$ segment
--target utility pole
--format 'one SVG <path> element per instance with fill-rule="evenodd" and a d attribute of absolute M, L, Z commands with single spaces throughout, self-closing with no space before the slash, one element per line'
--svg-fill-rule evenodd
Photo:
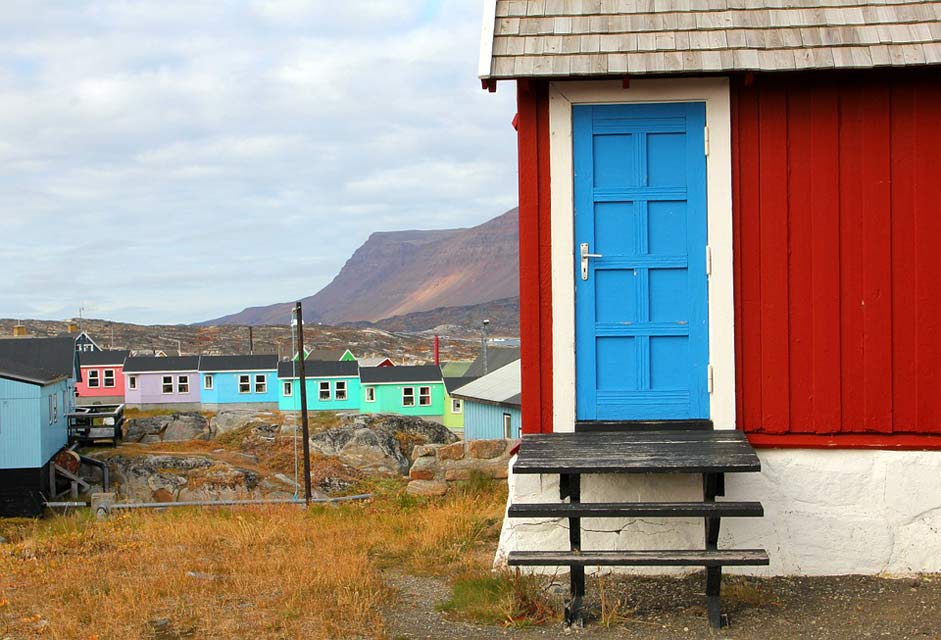
<path fill-rule="evenodd" d="M 249 337 L 249 349 L 250 355 L 254 355 L 253 338 L 253 327 L 249 325 L 248 329 Z"/>
<path fill-rule="evenodd" d="M 308 413 L 307 404 L 306 381 L 304 354 L 303 319 L 301 302 L 297 301 L 295 309 L 295 317 L 297 325 L 297 331 L 299 355 L 297 362 L 300 388 L 303 447 L 305 502 L 309 507 L 311 499 L 310 454 Z"/>
<path fill-rule="evenodd" d="M 490 321 L 489 319 L 484 319 L 482 323 L 483 328 L 481 342 L 481 346 L 483 370 L 484 375 L 489 374 L 488 361 L 488 332 Z"/>

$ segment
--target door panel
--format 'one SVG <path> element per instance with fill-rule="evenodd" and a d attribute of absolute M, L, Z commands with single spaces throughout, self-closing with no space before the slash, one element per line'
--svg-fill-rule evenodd
<path fill-rule="evenodd" d="M 576 351 L 576 407 L 578 420 L 643 420 L 709 418 L 709 402 L 707 383 L 708 350 L 707 283 L 705 268 L 706 224 L 706 181 L 704 143 L 705 105 L 701 103 L 672 103 L 668 104 L 573 106 L 575 197 Z M 582 277 L 581 243 L 587 243 L 588 253 L 601 255 L 588 259 L 587 280 Z"/>

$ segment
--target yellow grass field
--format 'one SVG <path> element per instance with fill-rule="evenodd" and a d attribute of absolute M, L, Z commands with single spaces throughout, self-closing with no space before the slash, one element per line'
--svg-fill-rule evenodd
<path fill-rule="evenodd" d="M 464 490 L 436 502 L 407 497 L 400 482 L 391 481 L 368 487 L 376 493 L 372 501 L 306 509 L 295 507 L 177 509 L 163 512 L 133 512 L 98 522 L 86 515 L 61 516 L 39 521 L 0 521 L 0 533 L 11 542 L 0 546 L 0 638 L 124 639 L 164 637 L 223 638 L 386 638 L 382 611 L 395 603 L 396 595 L 383 579 L 383 571 L 391 568 L 416 574 L 459 575 L 488 570 L 505 505 L 505 488 L 489 485 Z"/>

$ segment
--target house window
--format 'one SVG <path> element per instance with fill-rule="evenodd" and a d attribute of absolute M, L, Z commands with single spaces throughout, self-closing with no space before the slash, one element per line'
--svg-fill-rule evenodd
<path fill-rule="evenodd" d="M 419 406 L 429 406 L 432 404 L 431 391 L 431 387 L 424 386 L 419 388 Z"/>
<path fill-rule="evenodd" d="M 182 394 L 189 393 L 189 385 L 188 376 L 178 376 L 177 381 L 177 391 Z"/>
<path fill-rule="evenodd" d="M 100 374 L 99 370 L 88 370 L 88 388 L 100 388 Z"/>
<path fill-rule="evenodd" d="M 172 376 L 162 376 L 162 394 L 173 394 L 173 385 Z"/>
<path fill-rule="evenodd" d="M 510 439 L 513 437 L 512 432 L 512 417 L 510 413 L 503 413 L 503 423 L 504 439 Z"/>
<path fill-rule="evenodd" d="M 451 414 L 459 414 L 463 412 L 462 400 L 458 398 L 452 398 L 451 403 Z"/>
<path fill-rule="evenodd" d="M 365 402 L 375 402 L 375 387 L 367 386 L 365 389 Z"/>
<path fill-rule="evenodd" d="M 291 381 L 284 381 L 282 385 L 282 395 L 288 397 L 293 396 L 293 385 Z"/>
<path fill-rule="evenodd" d="M 53 415 L 53 395 L 51 394 L 47 397 L 48 403 L 48 420 L 50 425 L 54 424 Z"/>
<path fill-rule="evenodd" d="M 249 375 L 239 375 L 239 381 L 238 386 L 240 394 L 246 394 L 251 392 L 251 384 Z"/>
<path fill-rule="evenodd" d="M 58 394 L 52 394 L 53 406 L 53 423 L 58 422 Z"/>
<path fill-rule="evenodd" d="M 129 376 L 128 381 L 128 388 L 134 390 L 132 389 L 137 389 L 137 377 L 135 376 Z"/>
<path fill-rule="evenodd" d="M 402 390 L 402 406 L 415 406 L 415 392 L 414 387 L 404 387 Z"/>
<path fill-rule="evenodd" d="M 321 381 L 319 384 L 319 400 L 324 401 L 330 400 L 330 381 Z"/>
<path fill-rule="evenodd" d="M 347 400 L 347 385 L 346 381 L 336 381 L 335 384 L 334 396 L 336 400 Z"/>
<path fill-rule="evenodd" d="M 267 378 L 265 374 L 255 374 L 255 393 L 260 394 L 266 393 L 267 387 Z"/>
<path fill-rule="evenodd" d="M 211 390 L 214 388 L 214 379 L 212 375 L 204 375 L 204 389 Z"/>
<path fill-rule="evenodd" d="M 103 377 L 104 387 L 109 388 L 113 388 L 115 385 L 115 371 L 112 369 L 105 369 L 103 373 Z"/>

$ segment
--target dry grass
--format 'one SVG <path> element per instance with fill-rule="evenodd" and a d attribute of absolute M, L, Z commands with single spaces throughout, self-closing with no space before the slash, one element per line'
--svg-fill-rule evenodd
<path fill-rule="evenodd" d="M 155 638 L 155 620 L 165 637 L 231 638 L 236 637 L 293 638 L 385 637 L 381 610 L 394 602 L 394 595 L 382 580 L 382 568 L 393 566 L 403 571 L 451 576 L 483 571 L 491 560 L 506 493 L 493 485 L 484 490 L 468 490 L 438 501 L 418 500 L 404 493 L 402 482 L 386 481 L 370 485 L 377 497 L 371 502 L 305 510 L 292 507 L 196 510 L 136 513 L 98 522 L 77 514 L 43 521 L 4 523 L 0 532 L 13 542 L 0 547 L 0 637 L 100 638 Z"/>

